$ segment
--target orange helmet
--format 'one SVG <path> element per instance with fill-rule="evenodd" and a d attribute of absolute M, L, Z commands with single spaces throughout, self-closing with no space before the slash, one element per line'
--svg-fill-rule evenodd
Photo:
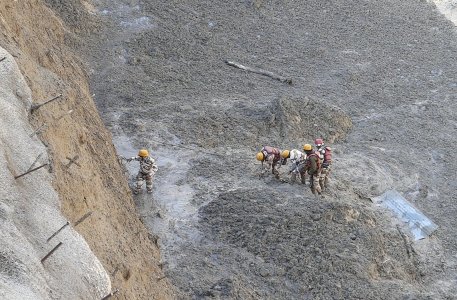
<path fill-rule="evenodd" d="M 264 159 L 264 154 L 262 152 L 258 152 L 256 155 L 256 159 L 259 161 L 263 161 Z"/>
<path fill-rule="evenodd" d="M 303 150 L 306 151 L 311 151 L 313 147 L 312 146 L 311 144 L 306 144 L 303 146 Z"/>
<path fill-rule="evenodd" d="M 288 150 L 283 150 L 281 154 L 281 157 L 285 159 L 285 158 L 289 158 L 290 154 L 290 151 Z"/>
<path fill-rule="evenodd" d="M 138 156 L 142 157 L 146 157 L 150 155 L 149 154 L 147 150 L 146 149 L 142 149 L 140 150 L 139 151 Z"/>

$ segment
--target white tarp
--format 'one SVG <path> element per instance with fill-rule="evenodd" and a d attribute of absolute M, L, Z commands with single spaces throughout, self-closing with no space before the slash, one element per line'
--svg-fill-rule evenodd
<path fill-rule="evenodd" d="M 379 196 L 374 198 L 374 202 L 393 211 L 396 216 L 402 221 L 408 224 L 411 231 L 416 241 L 424 238 L 428 236 L 439 227 L 417 209 L 401 195 L 401 194 L 394 190 L 390 190 Z"/>

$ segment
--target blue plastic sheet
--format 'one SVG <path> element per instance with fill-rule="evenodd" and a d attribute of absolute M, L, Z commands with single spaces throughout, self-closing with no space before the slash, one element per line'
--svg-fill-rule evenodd
<path fill-rule="evenodd" d="M 380 196 L 372 199 L 377 203 L 384 207 L 388 208 L 390 210 L 402 221 L 408 224 L 412 234 L 416 240 L 424 239 L 436 230 L 439 227 L 417 209 L 399 193 L 394 190 L 389 190 Z"/>

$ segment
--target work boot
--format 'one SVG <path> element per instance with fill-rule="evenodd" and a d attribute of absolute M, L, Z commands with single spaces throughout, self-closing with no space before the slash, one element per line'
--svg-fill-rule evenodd
<path fill-rule="evenodd" d="M 272 172 L 277 180 L 278 178 L 279 180 L 279 172 L 276 170 L 272 170 Z"/>
<path fill-rule="evenodd" d="M 324 187 L 327 188 L 329 183 L 329 180 L 327 176 L 324 181 Z"/>

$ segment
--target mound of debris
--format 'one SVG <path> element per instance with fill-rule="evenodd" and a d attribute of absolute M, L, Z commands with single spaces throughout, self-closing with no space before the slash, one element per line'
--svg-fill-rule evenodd
<path fill-rule="evenodd" d="M 283 97 L 271 102 L 266 101 L 264 105 L 259 105 L 257 100 L 237 97 L 214 99 L 206 103 L 171 104 L 168 125 L 184 144 L 198 143 L 201 147 L 214 147 L 235 145 L 251 147 L 259 142 L 263 143 L 296 142 L 311 139 L 316 136 L 321 136 L 331 143 L 343 139 L 352 126 L 352 120 L 339 108 L 311 98 L 301 98 L 295 99 L 288 97 Z"/>
<path fill-rule="evenodd" d="M 297 299 L 373 299 L 382 292 L 388 298 L 393 298 L 410 295 L 417 295 L 413 290 L 415 285 L 420 284 L 421 278 L 415 254 L 406 248 L 398 231 L 382 231 L 376 220 L 380 218 L 371 209 L 335 202 L 323 202 L 301 196 L 285 198 L 279 193 L 266 189 L 245 189 L 220 194 L 217 199 L 200 210 L 202 231 L 211 239 L 218 241 L 236 249 L 240 255 L 257 258 L 258 264 L 244 265 L 244 274 L 250 274 L 249 278 L 242 278 L 245 286 L 263 286 L 262 291 L 270 290 L 271 294 L 282 298 Z"/>

